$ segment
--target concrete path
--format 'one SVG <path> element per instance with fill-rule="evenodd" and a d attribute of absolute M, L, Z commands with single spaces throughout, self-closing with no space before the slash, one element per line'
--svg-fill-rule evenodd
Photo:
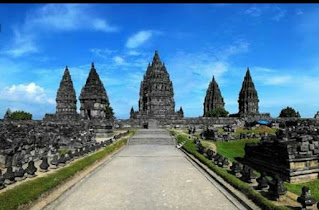
<path fill-rule="evenodd" d="M 168 140 L 169 134 L 164 130 L 144 130 L 136 133 L 134 145 L 129 145 L 111 160 L 105 163 L 86 178 L 82 180 L 55 201 L 45 208 L 48 209 L 61 209 L 65 210 L 70 209 L 80 210 L 88 209 L 92 210 L 101 209 L 134 209 L 138 210 L 147 209 L 155 210 L 172 209 L 221 209 L 225 210 L 238 209 L 245 209 L 237 201 L 216 183 L 205 175 L 187 159 L 183 153 L 170 144 L 164 145 L 160 141 L 160 145 L 152 144 L 145 144 L 145 139 L 141 138 L 142 144 L 137 144 L 139 136 L 143 137 L 146 131 L 150 135 L 155 135 L 160 132 L 160 136 L 165 135 Z"/>

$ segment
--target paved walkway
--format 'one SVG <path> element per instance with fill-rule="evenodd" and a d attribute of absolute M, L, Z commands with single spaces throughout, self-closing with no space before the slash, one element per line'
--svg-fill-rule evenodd
<path fill-rule="evenodd" d="M 239 203 L 222 189 L 213 181 L 208 178 L 196 167 L 187 159 L 185 155 L 171 144 L 171 139 L 165 130 L 143 130 L 138 132 L 131 143 L 111 160 L 107 162 L 65 193 L 58 199 L 49 205 L 46 209 L 61 209 L 65 210 L 70 209 L 80 210 L 88 209 L 92 210 L 99 209 L 149 209 L 153 210 L 174 209 L 220 209 L 227 210 L 243 208 Z M 145 142 L 145 135 L 152 136 L 150 139 L 159 134 L 162 137 L 159 144 L 147 144 Z M 165 137 L 168 142 L 164 144 Z M 137 144 L 140 140 L 142 144 Z"/>

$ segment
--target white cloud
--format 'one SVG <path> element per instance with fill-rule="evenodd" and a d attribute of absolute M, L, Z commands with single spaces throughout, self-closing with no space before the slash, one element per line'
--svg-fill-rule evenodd
<path fill-rule="evenodd" d="M 47 4 L 34 10 L 29 11 L 23 23 L 13 28 L 14 34 L 12 43 L 2 49 L 2 53 L 15 57 L 18 57 L 30 53 L 39 52 L 38 47 L 35 43 L 40 34 L 50 31 L 51 32 L 55 32 L 81 30 L 90 30 L 106 32 L 114 32 L 118 30 L 118 28 L 109 24 L 106 20 L 98 17 L 90 10 L 90 5 L 76 4 Z"/>
<path fill-rule="evenodd" d="M 90 29 L 100 31 L 108 32 L 112 32 L 117 31 L 117 28 L 108 24 L 104 19 L 96 17 L 93 13 L 89 11 L 90 7 L 89 5 L 77 4 L 47 4 L 34 11 L 30 12 L 27 17 L 25 21 L 25 26 L 30 30 L 36 28 L 43 28 L 51 30 L 56 30 L 65 31 L 83 29 Z"/>
<path fill-rule="evenodd" d="M 34 42 L 34 36 L 30 34 L 26 34 L 22 35 L 21 34 L 19 30 L 14 30 L 14 38 L 13 42 L 12 47 L 3 51 L 2 53 L 5 54 L 9 55 L 13 57 L 19 57 L 27 53 L 33 53 L 38 51 L 38 49 Z"/>
<path fill-rule="evenodd" d="M 137 56 L 141 55 L 141 53 L 137 51 L 133 50 L 131 50 L 127 52 L 128 55 L 133 56 Z"/>
<path fill-rule="evenodd" d="M 108 56 L 116 52 L 116 50 L 112 50 L 105 48 L 106 49 L 93 48 L 89 50 L 91 51 L 90 52 L 97 56 L 105 59 L 109 58 Z"/>
<path fill-rule="evenodd" d="M 256 18 L 265 17 L 263 16 L 271 17 L 271 20 L 277 21 L 277 22 L 279 21 L 286 16 L 287 11 L 276 5 L 260 5 L 256 6 L 252 6 L 248 8 L 243 13 L 252 17 Z"/>
<path fill-rule="evenodd" d="M 151 38 L 154 33 L 150 30 L 142 30 L 144 31 L 140 31 L 130 37 L 129 38 L 126 43 L 126 47 L 129 48 L 136 48 L 143 44 L 144 43 Z"/>
<path fill-rule="evenodd" d="M 47 97 L 44 88 L 35 84 L 34 82 L 27 84 L 23 84 L 13 85 L 9 87 L 5 87 L 5 88 L 1 90 L 0 98 L 3 100 L 12 101 L 23 102 L 27 102 L 45 104 L 55 104 L 55 100 L 51 98 Z"/>
<path fill-rule="evenodd" d="M 262 15 L 262 10 L 259 8 L 255 6 L 253 6 L 251 7 L 247 9 L 246 9 L 244 13 L 253 17 L 258 17 Z"/>
<path fill-rule="evenodd" d="M 296 14 L 297 16 L 302 15 L 305 13 L 300 9 L 296 9 Z"/>
<path fill-rule="evenodd" d="M 243 40 L 237 40 L 236 42 L 226 47 L 223 48 L 226 48 L 222 50 L 218 53 L 219 59 L 223 59 L 225 60 L 230 56 L 237 54 L 244 53 L 248 52 L 249 48 L 249 43 Z"/>
<path fill-rule="evenodd" d="M 114 60 L 116 64 L 124 64 L 125 62 L 123 58 L 119 56 L 116 56 L 112 59 Z"/>
<path fill-rule="evenodd" d="M 280 85 L 290 83 L 292 81 L 292 77 L 288 75 L 283 75 L 285 76 L 275 76 L 267 77 L 264 81 L 263 80 L 264 84 L 269 85 Z"/>
<path fill-rule="evenodd" d="M 275 70 L 270 68 L 260 67 L 253 67 L 254 70 L 260 72 L 270 73 L 271 72 L 275 72 Z"/>
<path fill-rule="evenodd" d="M 272 19 L 278 22 L 279 21 L 283 18 L 284 18 L 286 14 L 286 10 L 283 9 L 277 6 L 275 7 L 274 8 L 274 12 L 275 14 Z"/>

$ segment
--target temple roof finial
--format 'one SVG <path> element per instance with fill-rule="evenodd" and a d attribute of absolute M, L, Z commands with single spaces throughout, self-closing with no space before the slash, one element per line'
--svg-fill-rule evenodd
<path fill-rule="evenodd" d="M 249 67 L 247 67 L 246 76 L 250 76 L 250 71 Z"/>
<path fill-rule="evenodd" d="M 91 68 L 95 68 L 94 63 L 94 61 L 93 63 L 92 61 Z"/>
<path fill-rule="evenodd" d="M 155 50 L 155 51 L 152 64 L 161 64 L 162 62 L 161 61 L 157 50 Z"/>

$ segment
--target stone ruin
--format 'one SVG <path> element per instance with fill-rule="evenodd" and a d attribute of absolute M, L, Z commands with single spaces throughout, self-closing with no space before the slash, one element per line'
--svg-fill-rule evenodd
<path fill-rule="evenodd" d="M 19 163 L 26 163 L 33 159 L 35 161 L 40 159 L 44 156 L 49 156 L 55 153 L 60 149 L 72 149 L 70 150 L 81 148 L 89 144 L 95 143 L 94 132 L 92 129 L 85 129 L 85 125 L 78 123 L 79 124 L 71 123 L 63 124 L 39 122 L 32 121 L 23 123 L 17 122 L 4 122 L 0 124 L 0 167 L 2 168 L 11 166 L 15 166 Z"/>
<path fill-rule="evenodd" d="M 259 138 L 268 134 L 249 133 L 241 133 L 240 135 L 236 135 L 235 133 L 237 126 L 235 125 L 231 125 L 227 124 L 229 125 L 225 125 L 221 128 L 223 129 L 223 133 L 218 132 L 218 128 L 209 128 L 207 125 L 206 127 L 202 132 L 201 134 L 200 134 L 203 139 L 207 139 L 217 141 L 228 141 L 233 140 L 244 139 Z"/>
<path fill-rule="evenodd" d="M 309 121 L 288 121 L 280 125 L 280 128 L 275 135 L 270 135 L 262 137 L 259 143 L 253 144 L 246 144 L 245 149 L 245 156 L 242 161 L 261 171 L 264 171 L 270 174 L 276 174 L 280 176 L 285 180 L 294 183 L 302 181 L 306 181 L 318 178 L 319 168 L 319 127 L 317 121 Z"/>
<path fill-rule="evenodd" d="M 267 174 L 263 171 L 258 179 L 253 168 L 246 164 L 241 165 L 239 162 L 235 161 L 232 163 L 229 162 L 227 158 L 217 152 L 210 149 L 204 147 L 199 139 L 195 138 L 193 141 L 197 148 L 198 153 L 202 154 L 205 157 L 218 167 L 225 168 L 227 171 L 229 173 L 240 179 L 248 184 L 253 188 L 259 191 L 263 191 L 273 200 L 281 200 L 282 196 L 286 194 L 287 190 L 284 185 L 283 181 L 280 176 L 276 175 L 270 175 L 274 177 L 270 181 L 267 176 L 271 174 Z M 305 189 L 300 199 L 297 199 L 304 205 L 305 202 L 309 203 L 309 197 L 310 195 L 309 190 Z"/>

